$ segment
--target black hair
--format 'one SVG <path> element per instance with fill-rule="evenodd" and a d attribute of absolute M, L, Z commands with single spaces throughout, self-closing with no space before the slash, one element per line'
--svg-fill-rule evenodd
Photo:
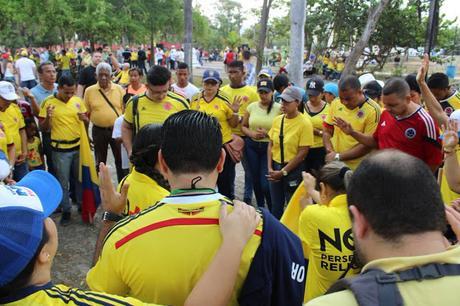
<path fill-rule="evenodd" d="M 75 80 L 70 76 L 69 76 L 64 75 L 60 77 L 58 81 L 58 87 L 62 88 L 64 86 L 75 86 Z"/>
<path fill-rule="evenodd" d="M 61 54 L 66 55 L 66 51 L 67 50 L 63 49 L 61 50 Z"/>
<path fill-rule="evenodd" d="M 410 74 L 405 77 L 405 80 L 408 84 L 411 91 L 415 91 L 421 94 L 421 90 L 416 80 L 416 74 Z"/>
<path fill-rule="evenodd" d="M 433 73 L 429 78 L 427 82 L 428 87 L 431 89 L 445 89 L 449 88 L 449 79 L 447 75 L 443 73 Z"/>
<path fill-rule="evenodd" d="M 228 68 L 237 68 L 241 70 L 242 71 L 244 71 L 244 65 L 243 61 L 242 61 L 237 60 L 233 61 L 228 64 Z"/>
<path fill-rule="evenodd" d="M 363 91 L 366 96 L 372 99 L 380 99 L 380 98 L 382 94 L 382 86 L 375 80 L 367 83 L 366 84 L 363 88 Z"/>
<path fill-rule="evenodd" d="M 170 116 L 164 123 L 163 128 L 162 143 L 161 147 L 163 156 L 168 167 L 175 173 L 189 173 L 210 172 L 214 170 L 219 160 L 222 147 L 222 134 L 220 129 L 220 125 L 217 119 L 202 112 L 191 110 L 184 110 Z"/>
<path fill-rule="evenodd" d="M 361 84 L 358 78 L 359 77 L 357 77 L 353 75 L 349 75 L 344 77 L 339 81 L 339 82 L 338 86 L 340 91 L 353 90 L 357 91 L 361 90 Z"/>
<path fill-rule="evenodd" d="M 128 74 L 130 74 L 130 73 L 135 71 L 138 72 L 139 76 L 143 77 L 142 76 L 144 75 L 143 70 L 137 67 L 132 67 L 134 68 L 130 68 Z"/>
<path fill-rule="evenodd" d="M 179 62 L 178 66 L 177 64 L 177 69 L 187 69 L 187 71 L 189 67 L 188 66 L 185 62 Z"/>
<path fill-rule="evenodd" d="M 285 74 L 279 74 L 275 76 L 273 80 L 274 89 L 279 92 L 281 93 L 282 89 L 283 89 L 289 86 L 289 79 L 287 75 Z"/>
<path fill-rule="evenodd" d="M 242 54 L 244 59 L 247 60 L 249 60 L 251 57 L 251 52 L 248 50 L 244 50 Z"/>
<path fill-rule="evenodd" d="M 133 144 L 130 160 L 137 172 L 141 173 L 146 175 L 158 183 L 162 187 L 168 190 L 171 189 L 167 181 L 158 170 L 155 169 L 155 164 L 157 163 L 158 153 L 160 149 L 162 133 L 162 126 L 157 124 L 149 124 L 142 127 L 137 134 Z"/>
<path fill-rule="evenodd" d="M 42 63 L 38 66 L 37 70 L 39 74 L 40 72 L 40 74 L 44 72 L 43 71 L 44 66 L 51 65 L 54 67 L 53 63 L 50 61 L 46 61 Z"/>
<path fill-rule="evenodd" d="M 171 72 L 166 68 L 162 66 L 159 66 L 155 65 L 150 68 L 147 74 L 147 80 L 150 85 L 156 86 L 160 86 L 165 85 L 170 81 L 171 77 Z"/>
<path fill-rule="evenodd" d="M 314 173 L 317 180 L 318 186 L 320 182 L 321 182 L 329 186 L 336 192 L 340 194 L 345 194 L 349 183 L 353 173 L 353 171 L 349 168 L 342 162 L 338 161 L 332 161 L 323 166 L 322 168 Z"/>
<path fill-rule="evenodd" d="M 441 196 L 439 186 L 432 172 L 424 162 L 417 158 L 397 150 L 382 150 L 364 159 L 354 173 L 347 190 L 348 194 L 348 204 L 356 206 L 366 219 L 375 233 L 388 241 L 399 242 L 401 237 L 405 235 L 422 233 L 430 231 L 437 231 L 444 232 L 446 228 L 446 219 L 443 202 Z"/>
<path fill-rule="evenodd" d="M 102 53 L 103 49 L 102 47 L 98 47 L 96 50 L 96 52 Z"/>
<path fill-rule="evenodd" d="M 4 286 L 0 287 L 0 298 L 9 297 L 7 296 L 13 295 L 14 292 L 25 287 L 29 284 L 32 274 L 34 270 L 36 261 L 40 253 L 44 246 L 49 240 L 49 235 L 47 231 L 44 222 L 43 227 L 42 238 L 36 251 L 32 258 L 21 272 L 14 279 Z"/>
<path fill-rule="evenodd" d="M 395 94 L 400 98 L 403 98 L 409 95 L 410 95 L 410 88 L 406 81 L 403 79 L 398 77 L 394 77 L 387 81 L 385 85 L 382 90 L 382 94 L 386 96 L 388 95 Z"/>

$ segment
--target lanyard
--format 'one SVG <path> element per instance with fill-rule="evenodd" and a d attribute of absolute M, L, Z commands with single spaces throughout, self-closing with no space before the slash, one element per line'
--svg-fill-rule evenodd
<path fill-rule="evenodd" d="M 213 189 L 211 188 L 197 188 L 193 189 L 177 189 L 171 190 L 170 195 L 174 196 L 186 193 L 213 193 L 217 192 Z"/>

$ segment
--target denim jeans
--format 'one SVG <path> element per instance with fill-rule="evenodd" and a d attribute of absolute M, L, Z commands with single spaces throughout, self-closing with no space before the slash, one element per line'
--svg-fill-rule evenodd
<path fill-rule="evenodd" d="M 232 200 L 236 197 L 234 196 L 235 176 L 236 176 L 235 169 L 235 164 L 230 157 L 226 150 L 226 156 L 223 171 L 219 174 L 217 182 L 218 190 L 221 194 L 227 197 Z"/>
<path fill-rule="evenodd" d="M 17 182 L 21 180 L 29 171 L 28 165 L 27 161 L 25 161 L 19 164 L 15 164 L 13 174 L 13 179 Z"/>
<path fill-rule="evenodd" d="M 302 182 L 301 172 L 304 168 L 304 164 L 302 164 L 292 171 L 289 176 L 292 176 L 293 174 L 297 174 L 297 183 L 293 186 L 291 179 L 287 177 L 283 178 L 279 181 L 275 182 L 271 181 L 269 183 L 272 202 L 272 214 L 278 219 L 280 219 L 284 211 L 285 205 L 289 202 L 291 198 L 298 186 Z M 272 164 L 273 170 L 277 171 L 282 169 L 284 165 L 274 162 Z"/>
<path fill-rule="evenodd" d="M 243 151 L 243 154 L 241 162 L 244 170 L 244 194 L 243 199 L 247 204 L 251 204 L 252 200 L 253 190 L 253 186 L 252 177 L 250 174 L 249 166 L 246 154 L 246 151 Z M 249 137 L 243 137 L 243 140 L 247 141 L 245 139 Z"/>
<path fill-rule="evenodd" d="M 266 203 L 268 208 L 271 212 L 272 206 L 271 199 L 268 181 L 266 175 L 268 174 L 267 157 L 267 152 L 268 142 L 258 142 L 253 140 L 249 137 L 245 137 L 245 154 L 248 166 L 248 173 L 250 174 L 258 207 L 265 207 Z"/>
<path fill-rule="evenodd" d="M 28 87 L 26 88 L 31 89 L 37 85 L 37 81 L 35 80 L 30 80 L 26 81 L 21 81 L 20 83 L 20 87 Z"/>
<path fill-rule="evenodd" d="M 71 204 L 69 199 L 70 179 L 71 175 L 73 177 L 75 184 L 76 197 L 77 203 L 81 204 L 82 193 L 81 184 L 78 180 L 78 176 L 79 172 L 78 168 L 79 166 L 79 149 L 77 148 L 76 150 L 63 152 L 59 151 L 53 151 L 52 157 L 55 168 L 57 178 L 61 185 L 63 191 L 63 195 L 62 200 L 60 204 L 64 212 L 71 212 Z"/>

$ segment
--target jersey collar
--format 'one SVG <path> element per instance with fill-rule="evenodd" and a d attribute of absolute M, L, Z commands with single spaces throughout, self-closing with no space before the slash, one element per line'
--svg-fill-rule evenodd
<path fill-rule="evenodd" d="M 0 298 L 0 304 L 5 304 L 14 302 L 26 298 L 26 297 L 35 293 L 38 291 L 50 288 L 53 286 L 52 282 L 48 282 L 47 284 L 40 286 L 30 286 L 14 291 L 13 293 L 6 297 L 2 298 Z"/>
<path fill-rule="evenodd" d="M 341 194 L 339 195 L 338 195 L 331 200 L 329 204 L 329 207 L 338 207 L 347 206 L 347 198 L 346 194 Z"/>
<path fill-rule="evenodd" d="M 450 99 L 458 93 L 458 92 L 456 89 L 452 94 L 452 96 L 451 94 L 448 98 L 438 101 L 441 102 L 448 102 L 449 98 Z"/>

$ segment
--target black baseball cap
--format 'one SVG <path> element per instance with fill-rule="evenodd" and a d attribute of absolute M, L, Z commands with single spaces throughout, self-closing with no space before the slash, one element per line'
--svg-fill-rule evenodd
<path fill-rule="evenodd" d="M 273 92 L 274 90 L 274 86 L 272 80 L 268 79 L 269 78 L 265 78 L 260 80 L 257 82 L 257 89 L 258 91 L 269 92 Z"/>
<path fill-rule="evenodd" d="M 307 95 L 312 96 L 318 96 L 323 93 L 324 89 L 324 83 L 322 79 L 318 77 L 314 77 L 307 81 L 306 87 Z"/>

